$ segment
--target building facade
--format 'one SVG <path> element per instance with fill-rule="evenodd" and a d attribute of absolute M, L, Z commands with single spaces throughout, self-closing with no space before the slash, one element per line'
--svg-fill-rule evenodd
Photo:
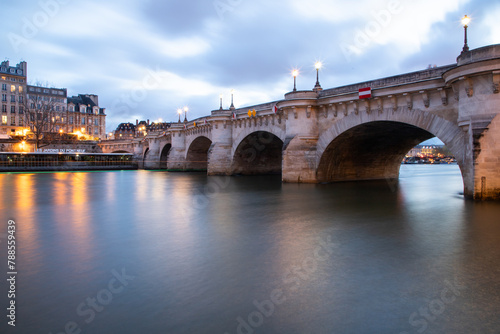
<path fill-rule="evenodd" d="M 24 104 L 26 96 L 27 67 L 27 63 L 23 61 L 15 66 L 10 66 L 9 61 L 3 61 L 0 66 L 1 101 L 0 137 L 1 138 L 7 138 L 10 136 L 20 132 L 24 129 Z"/>
<path fill-rule="evenodd" d="M 50 109 L 50 119 L 45 126 L 44 132 L 59 133 L 66 133 L 68 132 L 66 124 L 67 122 L 67 89 L 63 88 L 52 88 L 37 86 L 27 85 L 27 93 L 26 97 L 28 105 L 25 107 L 31 110 L 39 110 L 42 108 L 41 104 L 46 104 Z M 28 118 L 31 116 L 28 111 L 25 115 L 25 126 L 29 125 L 30 121 Z"/>
<path fill-rule="evenodd" d="M 68 111 L 67 122 L 67 128 L 70 133 L 79 133 L 98 139 L 106 139 L 106 119 L 105 108 L 99 108 L 98 96 L 93 94 L 79 94 L 78 96 L 74 96 L 67 99 L 67 107 Z"/>
<path fill-rule="evenodd" d="M 26 135 L 33 120 L 30 111 L 45 110 L 50 113 L 50 121 L 44 127 L 44 132 L 55 134 L 75 134 L 82 139 L 91 140 L 100 140 L 106 138 L 106 118 L 105 109 L 99 106 L 98 96 L 94 94 L 80 94 L 76 96 L 68 97 L 67 88 L 56 88 L 33 85 L 27 85 L 27 63 L 22 61 L 14 67 L 10 65 L 9 61 L 2 61 L 0 68 L 1 102 L 0 117 L 0 139 L 8 139 L 17 136 Z M 50 105 L 49 109 L 45 108 Z"/>

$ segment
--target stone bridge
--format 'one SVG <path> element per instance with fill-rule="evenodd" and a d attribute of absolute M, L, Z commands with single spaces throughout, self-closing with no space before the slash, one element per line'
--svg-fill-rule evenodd
<path fill-rule="evenodd" d="M 294 91 L 286 94 L 283 100 L 239 109 L 215 110 L 208 116 L 186 123 L 175 124 L 165 133 L 125 142 L 109 141 L 101 143 L 104 152 L 126 151 L 135 154 L 146 169 L 205 170 L 210 175 L 260 174 L 281 173 L 283 182 L 302 182 L 309 183 L 398 178 L 402 159 L 411 148 L 428 138 L 437 137 L 444 142 L 456 158 L 463 177 L 465 197 L 477 199 L 500 199 L 500 64 L 500 45 L 492 45 L 462 53 L 455 64 L 326 90 L 317 87 L 310 91 Z M 359 99 L 359 89 L 371 87 L 371 98 Z"/>

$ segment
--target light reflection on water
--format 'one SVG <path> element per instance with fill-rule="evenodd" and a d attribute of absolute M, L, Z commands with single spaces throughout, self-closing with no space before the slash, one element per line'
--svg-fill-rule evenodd
<path fill-rule="evenodd" d="M 3 230 L 8 219 L 15 219 L 18 225 L 18 323 L 16 333 L 59 333 L 72 320 L 86 333 L 238 333 L 239 317 L 249 326 L 254 314 L 254 333 L 417 333 L 425 327 L 425 333 L 460 333 L 493 332 L 500 327 L 500 232 L 498 203 L 474 203 L 463 200 L 460 194 L 464 188 L 457 166 L 403 166 L 399 183 L 372 182 L 319 185 L 301 184 L 282 184 L 276 176 L 236 177 L 208 177 L 204 175 L 138 171 L 95 173 L 1 174 L 0 210 Z M 77 306 L 107 288 L 114 273 L 123 269 L 135 278 L 87 323 L 87 317 L 77 313 Z M 456 281 L 464 286 L 456 298 L 430 320 L 417 312 L 438 300 L 447 283 Z M 273 314 L 257 324 L 255 301 L 269 300 L 277 289 L 285 301 L 273 307 Z M 317 260 L 318 246 L 326 259 Z M 329 254 L 323 245 L 332 243 Z M 3 246 L 0 254 L 6 259 L 6 250 Z"/>

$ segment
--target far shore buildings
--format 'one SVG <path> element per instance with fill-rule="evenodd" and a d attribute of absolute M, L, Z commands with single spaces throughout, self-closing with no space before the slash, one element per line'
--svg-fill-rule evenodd
<path fill-rule="evenodd" d="M 24 110 L 23 106 L 26 95 L 27 67 L 27 63 L 23 61 L 15 66 L 10 66 L 9 61 L 3 61 L 0 66 L 1 102 L 0 139 L 23 129 L 24 127 Z"/>
<path fill-rule="evenodd" d="M 106 138 L 106 118 L 105 109 L 100 107 L 98 101 L 98 96 L 94 94 L 80 94 L 76 96 L 68 97 L 67 88 L 56 88 L 33 85 L 27 85 L 27 63 L 23 61 L 15 66 L 10 66 L 9 61 L 2 61 L 0 68 L 0 78 L 2 99 L 1 104 L 0 139 L 7 139 L 24 131 L 29 127 L 29 122 L 26 116 L 26 107 L 34 109 L 40 107 L 36 101 L 50 102 L 52 108 L 51 117 L 51 127 L 46 131 L 57 133 L 83 134 L 89 139 L 100 140 Z"/>
<path fill-rule="evenodd" d="M 138 138 L 146 136 L 148 134 L 160 134 L 170 128 L 172 123 L 166 122 L 150 122 L 150 120 L 143 121 L 136 120 L 135 124 L 130 122 L 124 123 L 120 123 L 116 129 L 113 133 L 111 137 L 116 140 Z"/>

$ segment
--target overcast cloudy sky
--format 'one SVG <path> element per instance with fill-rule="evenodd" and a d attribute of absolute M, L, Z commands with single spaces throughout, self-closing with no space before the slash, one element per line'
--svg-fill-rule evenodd
<path fill-rule="evenodd" d="M 22 59 L 28 62 L 28 82 L 48 82 L 51 86 L 68 88 L 68 94 L 91 93 L 99 95 L 100 106 L 107 109 L 107 131 L 113 130 L 118 123 L 140 119 L 175 121 L 177 107 L 189 106 L 189 119 L 206 115 L 219 107 L 219 94 L 224 94 L 224 107 L 229 107 L 230 90 L 235 88 L 235 106 L 239 107 L 282 99 L 284 94 L 293 88 L 292 68 L 300 68 L 297 89 L 312 89 L 315 83 L 314 61 L 321 60 L 325 65 L 320 74 L 320 83 L 327 88 L 423 69 L 430 64 L 443 65 L 454 63 L 463 45 L 463 29 L 459 21 L 465 13 L 472 17 L 469 29 L 469 47 L 475 48 L 500 42 L 500 2 L 489 0 L 359 0 L 355 1 L 335 0 L 183 0 L 158 1 L 150 0 L 22 0 L 4 2 L 0 11 L 1 39 L 0 56 L 16 64 Z"/>

